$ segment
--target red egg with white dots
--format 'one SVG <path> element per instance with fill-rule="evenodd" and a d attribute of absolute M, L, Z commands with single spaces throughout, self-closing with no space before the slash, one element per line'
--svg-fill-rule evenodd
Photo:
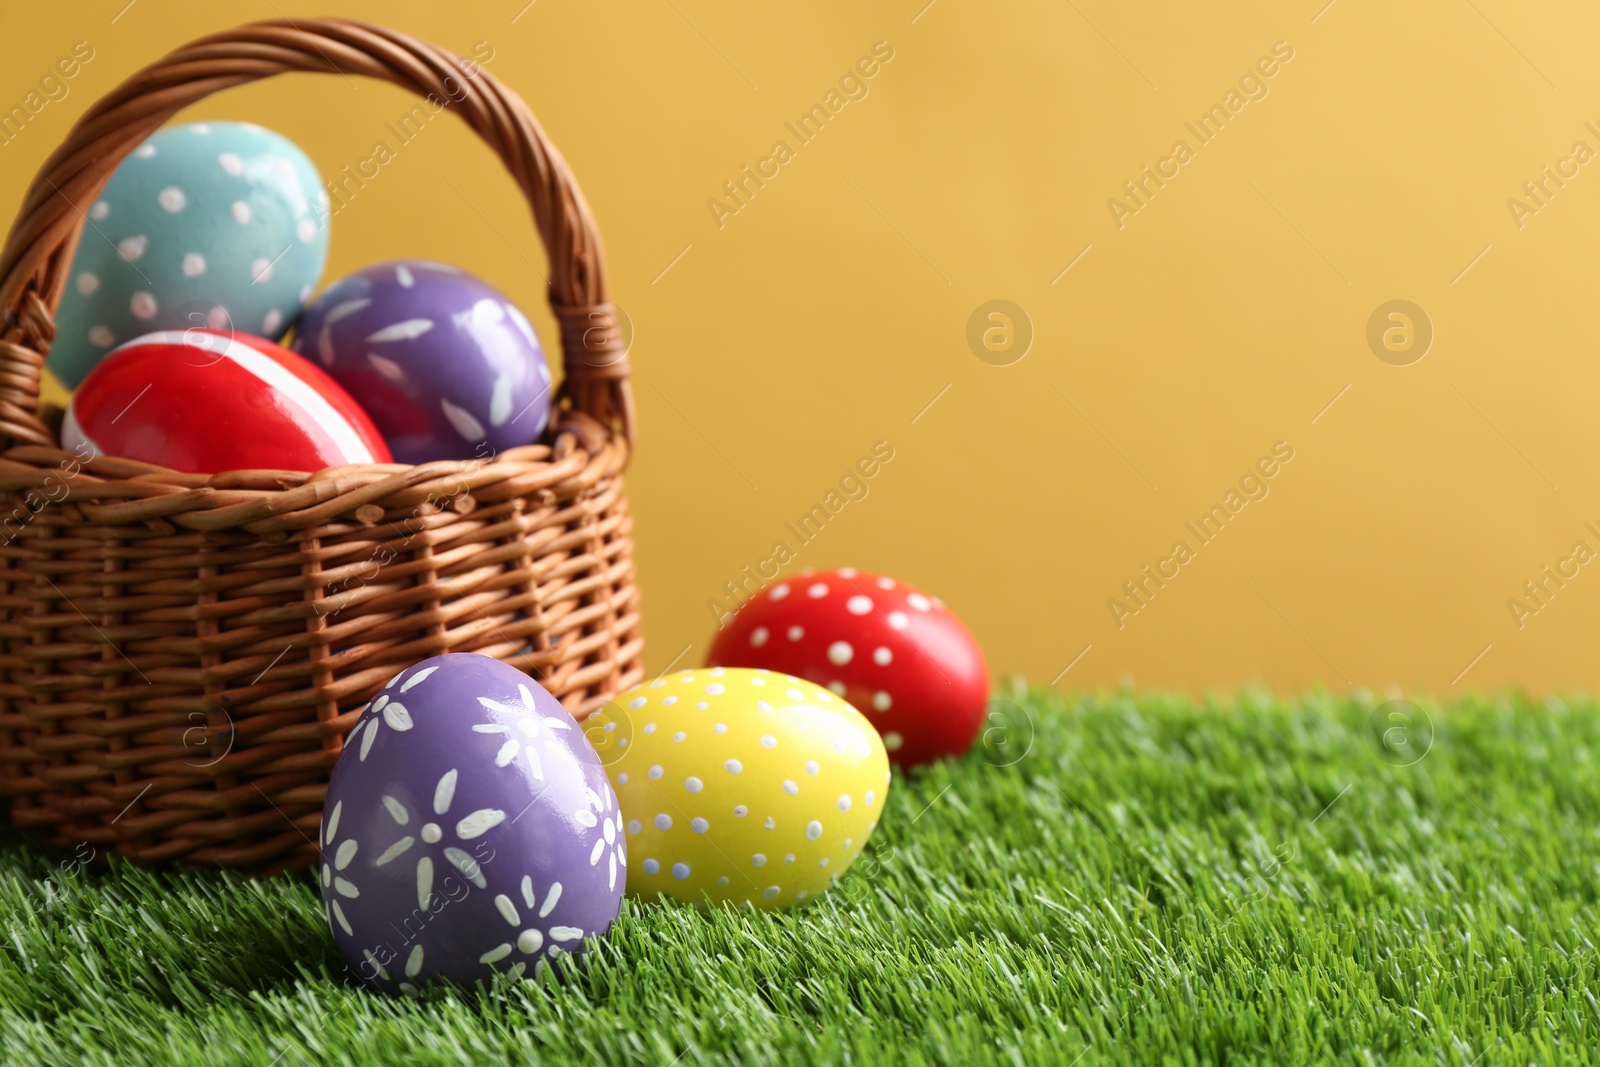
<path fill-rule="evenodd" d="M 808 573 L 767 586 L 730 618 L 714 639 L 707 660 L 708 665 L 767 668 L 822 684 L 857 707 L 878 730 L 891 759 L 902 767 L 965 753 L 981 729 L 989 694 L 989 675 L 982 651 L 968 629 L 937 599 L 897 580 L 849 568 Z"/>

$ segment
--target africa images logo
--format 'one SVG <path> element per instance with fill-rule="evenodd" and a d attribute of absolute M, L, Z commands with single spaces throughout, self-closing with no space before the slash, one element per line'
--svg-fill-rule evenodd
<path fill-rule="evenodd" d="M 1145 564 L 1138 575 L 1122 584 L 1126 600 L 1114 596 L 1107 599 L 1106 605 L 1119 631 L 1125 627 L 1127 619 L 1140 613 L 1167 584 L 1178 577 L 1183 567 L 1196 558 L 1199 550 L 1220 536 L 1226 526 L 1240 514 L 1250 502 L 1265 500 L 1270 493 L 1270 481 L 1296 456 L 1293 447 L 1287 441 L 1277 441 L 1269 454 L 1261 456 L 1224 494 L 1195 520 L 1184 524 L 1185 531 L 1195 540 L 1192 546 L 1185 537 L 1175 541 L 1167 555 L 1157 560 L 1154 565 Z"/>
<path fill-rule="evenodd" d="M 1173 143 L 1168 154 L 1158 159 L 1153 165 L 1145 164 L 1139 174 L 1123 183 L 1125 200 L 1113 195 L 1106 203 L 1112 221 L 1119 230 L 1124 228 L 1128 217 L 1138 214 L 1168 182 L 1178 177 L 1183 167 L 1197 157 L 1199 148 L 1209 144 L 1253 101 L 1264 100 L 1270 93 L 1269 83 L 1296 54 L 1287 40 L 1273 43 L 1270 55 L 1261 55 L 1223 95 L 1221 99 L 1184 126 L 1195 141 L 1194 146 L 1181 137 Z"/>
<path fill-rule="evenodd" d="M 717 229 L 723 229 L 726 219 L 740 213 L 766 184 L 777 177 L 783 167 L 797 157 L 798 148 L 809 144 L 820 135 L 830 122 L 836 120 L 849 103 L 865 100 L 870 91 L 869 83 L 895 56 L 895 50 L 889 42 L 881 40 L 872 45 L 871 54 L 862 56 L 837 80 L 837 88 L 829 88 L 818 103 L 814 103 L 794 121 L 784 123 L 785 129 L 794 138 L 794 146 L 786 139 L 775 140 L 767 154 L 751 165 L 745 164 L 736 177 L 723 183 L 722 194 L 726 199 L 708 198 L 706 206 Z"/>

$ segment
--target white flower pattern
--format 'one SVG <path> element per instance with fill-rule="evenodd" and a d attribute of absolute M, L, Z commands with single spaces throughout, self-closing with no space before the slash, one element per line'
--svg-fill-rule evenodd
<path fill-rule="evenodd" d="M 385 866 L 411 849 L 418 838 L 426 845 L 436 845 L 444 839 L 447 828 L 430 819 L 423 823 L 415 835 L 405 834 L 388 846 L 375 862 L 375 866 Z M 506 812 L 500 809 L 484 808 L 468 813 L 453 825 L 454 837 L 461 842 L 476 839 L 505 820 Z M 487 887 L 487 882 L 478 863 L 470 853 L 452 843 L 441 850 L 442 857 L 480 890 Z M 433 855 L 423 855 L 416 862 L 417 901 L 421 909 L 428 910 L 433 898 L 435 868 Z M 436 782 L 432 803 L 432 814 L 442 818 L 448 814 L 453 803 L 459 770 L 452 768 Z M 401 802 L 386 794 L 379 801 L 397 825 L 403 829 L 410 827 L 412 814 Z"/>
<path fill-rule="evenodd" d="M 359 759 L 365 763 L 382 724 L 398 732 L 409 731 L 414 726 L 408 709 L 387 692 L 405 672 L 400 672 L 385 685 L 384 690 L 367 707 L 362 709 L 363 714 L 370 708 L 374 713 L 361 733 L 359 744 Z M 437 670 L 436 666 L 421 670 L 406 680 L 396 695 L 402 694 L 423 681 Z M 349 743 L 357 743 L 354 732 L 349 739 Z"/>
<path fill-rule="evenodd" d="M 533 779 L 544 781 L 543 768 L 533 740 L 540 737 L 546 729 L 570 730 L 569 724 L 561 719 L 540 714 L 535 708 L 533 695 L 526 685 L 519 685 L 520 706 L 507 704 L 487 697 L 477 697 L 478 703 L 487 709 L 514 719 L 514 729 L 522 737 L 510 736 L 501 746 L 495 758 L 495 766 L 506 767 L 521 753 L 525 753 Z M 502 723 L 487 723 L 472 726 L 474 732 L 488 734 L 512 734 L 512 727 Z"/>
<path fill-rule="evenodd" d="M 623 822 L 620 810 L 613 811 L 613 791 L 608 788 L 603 796 L 591 788 L 587 790 L 590 802 L 589 808 L 580 809 L 574 813 L 575 820 L 584 827 L 592 828 L 600 824 L 602 836 L 596 838 L 589 858 L 590 866 L 597 866 L 601 858 L 610 850 L 608 879 L 608 888 L 615 889 L 617 881 L 618 866 L 626 867 L 626 856 L 622 828 Z"/>
<path fill-rule="evenodd" d="M 583 940 L 584 931 L 578 927 L 556 924 L 543 931 L 533 924 L 532 919 L 546 919 L 562 898 L 563 886 L 560 881 L 553 881 L 543 895 L 542 902 L 530 875 L 524 875 L 520 882 L 521 909 L 509 895 L 499 894 L 494 899 L 495 909 L 511 929 L 521 928 L 512 940 L 501 942 L 481 955 L 478 962 L 493 965 L 511 956 L 514 949 L 527 956 L 543 951 L 548 957 L 570 950 L 571 943 Z M 520 960 L 508 970 L 514 976 L 520 976 L 525 969 L 526 963 Z M 540 959 L 537 964 L 542 967 L 546 961 Z"/>
<path fill-rule="evenodd" d="M 342 801 L 335 804 L 322 826 L 322 857 L 321 878 L 324 889 L 332 888 L 334 895 L 327 896 L 327 909 L 330 932 L 336 923 L 348 935 L 353 934 L 353 929 L 337 897 L 359 899 L 359 890 L 346 871 L 360 849 L 355 837 L 344 839 L 334 850 L 330 859 L 328 851 L 337 833 L 342 813 Z"/>

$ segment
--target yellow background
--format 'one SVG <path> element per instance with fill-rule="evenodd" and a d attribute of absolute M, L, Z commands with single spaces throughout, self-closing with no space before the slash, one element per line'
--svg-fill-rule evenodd
<path fill-rule="evenodd" d="M 997 674 L 1021 672 L 1069 688 L 1118 683 L 1196 690 L 1238 684 L 1563 689 L 1600 685 L 1600 564 L 1590 563 L 1519 629 L 1506 602 L 1600 523 L 1596 270 L 1600 247 L 1600 162 L 1589 163 L 1519 229 L 1506 202 L 1600 126 L 1600 9 L 1576 2 L 1307 0 L 1191 5 L 1112 2 L 736 4 L 705 0 L 242 3 L 7 4 L 0 42 L 0 103 L 6 111 L 80 38 L 95 46 L 94 61 L 0 153 L 0 203 L 16 205 L 38 165 L 97 94 L 184 40 L 248 19 L 335 13 L 386 22 L 460 52 L 489 41 L 492 73 L 522 93 L 575 169 L 605 234 L 615 298 L 633 319 L 641 447 L 630 474 L 651 668 L 697 661 L 711 634 L 707 599 L 761 558 L 875 441 L 890 441 L 896 457 L 791 565 L 880 569 L 941 595 L 983 641 Z M 439 120 L 397 155 L 335 221 L 329 279 L 384 257 L 423 256 L 457 262 L 510 292 L 555 337 L 541 299 L 543 254 L 510 182 L 460 124 Z M 367 156 L 408 102 L 379 83 L 306 75 L 238 89 L 184 116 L 257 120 L 299 141 L 329 176 Z M 1119 630 L 1106 603 L 1170 546 L 1278 440 L 1296 450 L 1271 487 Z M 1364 339 L 1372 310 L 1394 298 L 1420 304 L 1436 330 L 1430 352 L 1410 367 L 1381 363 Z M 968 316 L 992 298 L 1020 305 L 1036 333 L 1025 359 L 992 367 L 968 350 Z M 809 145 L 784 130 L 880 40 L 895 56 Z M 1209 145 L 1184 130 L 1280 40 L 1295 54 Z M 1119 230 L 1106 201 L 1182 138 L 1196 156 Z M 706 202 L 782 138 L 796 157 L 719 230 Z"/>

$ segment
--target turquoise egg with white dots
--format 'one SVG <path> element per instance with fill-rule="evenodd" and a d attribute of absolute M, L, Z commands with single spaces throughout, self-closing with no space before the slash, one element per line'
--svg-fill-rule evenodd
<path fill-rule="evenodd" d="M 158 131 L 123 160 L 96 200 L 80 206 L 86 221 L 56 317 L 57 333 L 46 365 L 70 388 L 75 388 L 100 359 L 121 343 L 151 332 L 196 327 L 237 332 L 278 340 L 286 333 L 315 290 L 326 264 L 328 203 L 321 176 L 307 155 L 288 138 L 250 123 L 206 122 L 171 126 Z"/>

